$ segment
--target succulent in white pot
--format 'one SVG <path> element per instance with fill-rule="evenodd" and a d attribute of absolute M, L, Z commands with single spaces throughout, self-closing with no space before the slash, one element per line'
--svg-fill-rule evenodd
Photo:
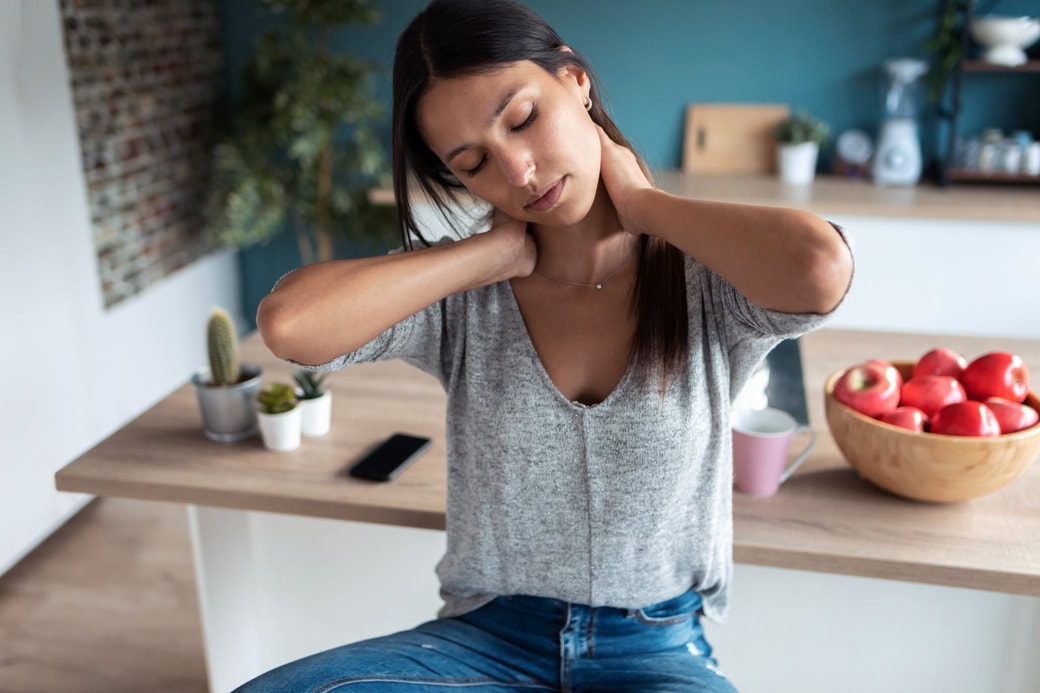
<path fill-rule="evenodd" d="M 293 377 L 298 387 L 297 393 L 301 412 L 302 424 L 301 428 L 303 436 L 312 437 L 325 435 L 331 428 L 331 412 L 332 394 L 323 384 L 329 372 L 319 372 L 298 368 L 293 373 Z"/>
<path fill-rule="evenodd" d="M 277 451 L 290 451 L 299 447 L 301 440 L 301 414 L 296 393 L 293 387 L 285 383 L 275 382 L 264 386 L 257 397 L 257 406 L 260 431 L 265 447 Z"/>
<path fill-rule="evenodd" d="M 820 147 L 825 144 L 830 134 L 830 128 L 828 124 L 803 110 L 799 110 L 776 125 L 773 134 L 778 145 L 778 169 L 781 180 L 785 183 L 795 185 L 806 185 L 814 180 Z"/>

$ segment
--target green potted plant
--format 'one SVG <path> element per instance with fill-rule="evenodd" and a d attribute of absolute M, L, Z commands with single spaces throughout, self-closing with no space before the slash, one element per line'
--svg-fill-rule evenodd
<path fill-rule="evenodd" d="M 285 383 L 275 382 L 263 386 L 257 397 L 257 403 L 260 431 L 264 445 L 269 449 L 279 451 L 290 451 L 299 447 L 301 439 L 301 414 L 296 393 L 293 387 Z"/>
<path fill-rule="evenodd" d="M 293 377 L 298 387 L 297 391 L 302 420 L 301 431 L 304 436 L 312 437 L 324 435 L 329 431 L 331 424 L 331 393 L 323 384 L 329 372 L 319 372 L 298 368 L 293 371 Z"/>
<path fill-rule="evenodd" d="M 371 0 L 320 2 L 313 0 L 263 0 L 261 5 L 278 24 L 257 39 L 254 51 L 242 73 L 241 94 L 213 151 L 213 183 L 208 205 L 208 233 L 218 244 L 243 247 L 265 242 L 287 227 L 294 231 L 303 264 L 334 258 L 334 231 L 364 242 L 391 240 L 395 226 L 393 205 L 375 205 L 369 199 L 370 190 L 388 185 L 388 167 L 374 127 L 381 115 L 380 103 L 371 92 L 370 83 L 375 67 L 334 50 L 329 41 L 330 32 L 351 24 L 371 25 L 379 18 Z"/>
<path fill-rule="evenodd" d="M 798 110 L 776 125 L 774 131 L 774 136 L 778 146 L 778 167 L 781 180 L 786 184 L 801 185 L 811 183 L 814 178 L 820 147 L 825 144 L 830 134 L 830 128 L 827 123 L 803 110 Z"/>
<path fill-rule="evenodd" d="M 258 365 L 239 362 L 237 331 L 230 315 L 222 308 L 214 307 L 206 324 L 206 339 L 209 367 L 198 370 L 190 379 L 194 386 L 201 413 L 205 435 L 212 440 L 220 442 L 236 442 L 255 434 L 257 430 L 257 419 L 253 402 L 261 382 L 261 369 Z"/>

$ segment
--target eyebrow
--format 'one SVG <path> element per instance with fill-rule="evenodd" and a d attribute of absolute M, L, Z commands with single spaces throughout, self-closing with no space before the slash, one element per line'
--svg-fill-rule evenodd
<path fill-rule="evenodd" d="M 497 107 L 492 115 L 488 120 L 488 123 L 494 122 L 504 111 L 512 100 L 522 88 L 522 86 L 515 86 L 508 91 Z M 466 143 L 455 148 L 449 152 L 445 158 L 445 163 L 447 163 L 466 150 L 474 145 Z"/>

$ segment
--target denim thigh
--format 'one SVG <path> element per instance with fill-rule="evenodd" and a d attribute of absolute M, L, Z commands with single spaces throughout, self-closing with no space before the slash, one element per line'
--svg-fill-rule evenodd
<path fill-rule="evenodd" d="M 323 693 L 331 691 L 366 691 L 382 693 L 447 689 L 460 689 L 483 693 L 503 693 L 509 691 L 557 691 L 555 684 L 530 676 L 532 657 L 517 645 L 500 639 L 459 619 L 436 619 L 410 630 L 346 645 L 291 662 L 264 674 L 236 689 L 235 693 Z"/>
<path fill-rule="evenodd" d="M 342 690 L 384 692 L 455 688 L 484 692 L 553 690 L 585 693 L 675 691 L 733 692 L 733 687 L 719 671 L 699 622 L 700 596 L 692 591 L 641 609 L 583 606 L 552 599 L 523 596 L 499 597 L 483 607 L 456 618 L 436 619 L 408 631 L 347 645 L 292 662 L 259 677 L 239 688 L 235 693 L 313 693 Z"/>

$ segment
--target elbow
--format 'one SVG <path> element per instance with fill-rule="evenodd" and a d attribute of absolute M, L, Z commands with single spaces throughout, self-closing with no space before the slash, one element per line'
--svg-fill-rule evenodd
<path fill-rule="evenodd" d="M 830 242 L 819 244 L 806 253 L 804 272 L 808 312 L 827 314 L 836 309 L 845 296 L 850 286 L 853 272 L 853 262 L 850 250 L 841 235 L 832 230 Z"/>
<path fill-rule="evenodd" d="M 276 291 L 264 297 L 259 304 L 256 317 L 257 326 L 263 341 L 267 348 L 276 356 L 281 359 L 296 360 L 293 347 L 293 336 L 296 331 L 293 324 L 296 313 L 282 298 Z"/>

